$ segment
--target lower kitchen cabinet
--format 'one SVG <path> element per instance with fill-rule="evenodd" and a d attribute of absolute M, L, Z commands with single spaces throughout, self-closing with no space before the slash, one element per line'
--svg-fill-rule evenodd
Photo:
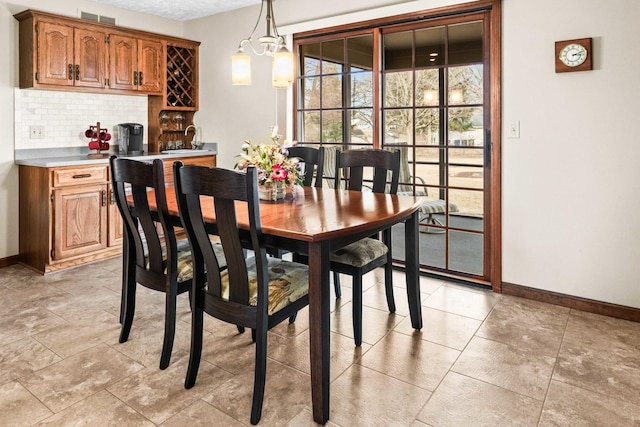
<path fill-rule="evenodd" d="M 109 165 L 105 163 L 85 165 L 56 167 L 47 167 L 19 165 L 19 212 L 20 226 L 19 240 L 20 262 L 42 273 L 59 270 L 100 260 L 118 255 L 122 252 L 123 233 L 122 220 L 111 191 Z M 163 159 L 167 184 L 171 185 L 173 178 L 172 172 L 174 161 L 180 160 L 187 164 L 216 166 L 216 155 L 207 155 L 194 157 Z"/>

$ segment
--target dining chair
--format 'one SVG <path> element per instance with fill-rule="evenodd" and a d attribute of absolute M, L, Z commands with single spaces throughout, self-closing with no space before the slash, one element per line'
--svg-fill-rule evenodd
<path fill-rule="evenodd" d="M 294 146 L 288 148 L 288 153 L 289 157 L 294 157 L 300 159 L 300 162 L 304 164 L 304 172 L 305 172 L 303 184 L 305 186 L 311 186 L 313 181 L 313 177 L 316 176 L 314 187 L 322 187 L 322 183 L 324 159 L 324 148 L 320 147 L 316 148 L 307 146 Z"/>
<path fill-rule="evenodd" d="M 136 288 L 138 284 L 153 290 L 164 292 L 166 296 L 165 307 L 164 336 L 160 362 L 160 370 L 169 366 L 175 333 L 176 311 L 176 299 L 177 295 L 191 290 L 192 268 L 191 254 L 186 243 L 180 249 L 174 228 L 170 221 L 166 200 L 163 162 L 157 158 L 152 164 L 113 156 L 109 159 L 114 197 L 123 220 L 124 236 L 126 240 L 123 246 L 123 272 L 120 343 L 127 342 L 132 326 L 136 303 Z M 155 202 L 157 210 L 153 211 L 150 207 Z M 133 207 L 127 198 L 132 197 Z"/>
<path fill-rule="evenodd" d="M 192 289 L 192 330 L 189 363 L 184 386 L 188 389 L 195 385 L 201 357 L 203 342 L 203 313 L 237 326 L 242 331 L 244 327 L 252 328 L 252 338 L 255 343 L 255 367 L 253 397 L 250 420 L 252 424 L 257 424 L 261 417 L 266 374 L 267 331 L 287 318 L 292 318 L 302 308 L 308 305 L 308 266 L 267 256 L 262 232 L 257 182 L 257 171 L 254 166 L 247 168 L 246 173 L 232 170 L 194 166 L 184 166 L 177 161 L 174 165 L 174 180 L 180 216 L 192 249 L 194 264 L 194 277 Z M 218 260 L 212 249 L 209 233 L 218 235 L 227 260 L 227 268 L 220 271 Z M 213 200 L 212 212 L 203 212 L 202 196 Z M 238 216 L 248 218 L 249 230 L 241 230 L 238 224 Z M 254 256 L 246 261 L 243 251 L 243 245 L 253 250 Z M 215 227 L 205 223 L 206 214 L 215 214 Z M 246 204 L 235 204 L 238 200 Z"/>
<path fill-rule="evenodd" d="M 353 292 L 352 301 L 354 337 L 356 346 L 360 346 L 362 342 L 362 281 L 363 275 L 383 265 L 385 269 L 385 290 L 389 312 L 394 313 L 396 308 L 393 294 L 392 273 L 391 228 L 382 231 L 382 240 L 377 239 L 376 236 L 363 238 L 331 253 L 330 269 L 334 272 L 334 285 L 337 297 L 340 297 L 340 284 L 336 273 L 351 275 L 353 282 Z M 341 182 L 345 183 L 344 188 L 349 190 L 362 191 L 368 186 L 372 192 L 396 194 L 399 181 L 400 153 L 397 149 L 393 151 L 374 149 L 353 149 L 355 150 L 336 151 L 335 176 L 335 188 L 341 188 Z"/>

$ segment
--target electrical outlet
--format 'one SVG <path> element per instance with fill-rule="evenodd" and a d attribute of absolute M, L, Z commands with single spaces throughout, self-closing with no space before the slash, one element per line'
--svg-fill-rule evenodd
<path fill-rule="evenodd" d="M 510 122 L 509 131 L 509 138 L 520 138 L 520 122 L 517 120 Z"/>
<path fill-rule="evenodd" d="M 44 126 L 30 126 L 30 134 L 29 138 L 32 139 L 44 139 L 45 137 L 45 133 Z"/>

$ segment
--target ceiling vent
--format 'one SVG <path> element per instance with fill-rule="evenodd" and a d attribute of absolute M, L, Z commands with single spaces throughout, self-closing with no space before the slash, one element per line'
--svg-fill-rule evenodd
<path fill-rule="evenodd" d="M 81 19 L 89 20 L 91 21 L 109 24 L 115 25 L 116 21 L 115 18 L 111 17 L 104 16 L 81 11 Z"/>

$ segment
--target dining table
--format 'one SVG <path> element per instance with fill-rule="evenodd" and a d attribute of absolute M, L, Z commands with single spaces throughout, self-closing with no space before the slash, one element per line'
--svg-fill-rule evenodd
<path fill-rule="evenodd" d="M 370 236 L 397 224 L 404 223 L 405 268 L 406 288 L 412 327 L 419 331 L 422 327 L 422 322 L 419 279 L 418 213 L 423 200 L 419 197 L 406 195 L 395 195 L 325 188 L 299 187 L 279 201 L 260 201 L 260 215 L 265 244 L 270 247 L 308 255 L 310 371 L 312 392 L 313 420 L 324 425 L 329 419 L 330 407 L 330 253 L 362 238 Z M 168 209 L 173 218 L 180 219 L 174 187 L 170 185 L 166 189 Z M 209 224 L 215 225 L 215 215 L 211 198 L 202 198 L 202 208 L 204 220 Z M 249 229 L 246 209 L 238 209 L 238 224 L 241 229 Z"/>

